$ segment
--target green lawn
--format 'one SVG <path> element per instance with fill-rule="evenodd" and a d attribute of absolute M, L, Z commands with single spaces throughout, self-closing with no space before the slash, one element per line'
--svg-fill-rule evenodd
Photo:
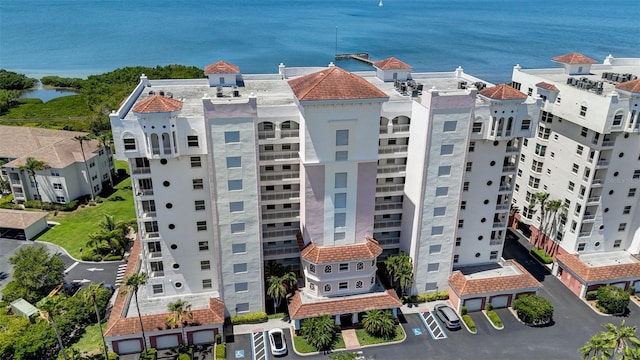
<path fill-rule="evenodd" d="M 396 334 L 394 338 L 390 339 L 380 338 L 372 336 L 364 329 L 357 329 L 356 334 L 359 342 L 361 346 L 376 344 L 399 341 L 405 338 L 405 334 L 403 329 L 401 325 L 396 325 Z"/>
<path fill-rule="evenodd" d="M 98 324 L 93 324 L 86 327 L 85 331 L 78 341 L 70 346 L 77 350 L 81 353 L 101 353 L 101 343 L 102 343 L 99 330 L 98 328 Z M 105 326 L 103 325 L 103 331 Z"/>
<path fill-rule="evenodd" d="M 16 107 L 11 108 L 4 114 L 0 118 L 1 119 L 22 119 L 45 118 L 51 118 L 88 117 L 93 114 L 88 105 L 88 100 L 86 95 L 78 94 L 79 95 L 65 96 L 53 99 L 43 103 L 40 99 L 21 100 L 22 103 Z"/>
<path fill-rule="evenodd" d="M 317 352 L 316 348 L 310 345 L 303 337 L 299 336 L 294 336 L 293 339 L 294 346 L 297 351 L 304 354 L 309 353 Z M 336 340 L 332 349 L 343 349 L 346 347 L 342 335 L 338 332 Z"/>
<path fill-rule="evenodd" d="M 59 245 L 66 249 L 74 258 L 80 259 L 80 247 L 86 247 L 86 242 L 89 240 L 88 235 L 97 231 L 99 222 L 104 219 L 104 214 L 113 215 L 116 221 L 129 221 L 136 218 L 130 178 L 127 178 L 116 185 L 116 192 L 110 195 L 103 203 L 92 206 L 79 207 L 76 211 L 70 212 L 64 212 L 60 211 L 56 217 L 50 211 L 49 221 L 59 222 L 60 224 L 50 229 L 38 237 L 37 240 L 49 242 Z M 125 200 L 112 201 L 108 200 L 119 196 Z M 122 162 L 116 162 L 116 168 L 120 168 L 123 166 Z"/>

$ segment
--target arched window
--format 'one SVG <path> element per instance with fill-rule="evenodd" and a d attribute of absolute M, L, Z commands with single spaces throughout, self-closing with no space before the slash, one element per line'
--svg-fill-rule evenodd
<path fill-rule="evenodd" d="M 513 123 L 514 118 L 513 117 L 509 117 L 507 123 L 506 132 L 507 130 L 507 136 L 509 136 L 512 129 Z"/>
<path fill-rule="evenodd" d="M 296 137 L 300 136 L 299 135 L 299 125 L 297 122 L 291 121 L 285 121 L 280 125 L 281 131 L 281 138 Z"/>
<path fill-rule="evenodd" d="M 170 138 L 168 133 L 163 133 L 162 136 L 163 148 L 164 155 L 171 154 L 171 143 Z"/>
<path fill-rule="evenodd" d="M 155 155 L 160 155 L 159 139 L 157 134 L 153 133 L 152 135 L 151 133 L 151 140 L 152 154 Z"/>

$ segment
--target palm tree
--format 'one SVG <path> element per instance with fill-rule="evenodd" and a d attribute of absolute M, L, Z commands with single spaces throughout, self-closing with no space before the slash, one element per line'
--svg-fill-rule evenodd
<path fill-rule="evenodd" d="M 281 300 L 285 298 L 287 294 L 287 288 L 282 278 L 271 274 L 267 280 L 267 284 L 268 286 L 267 291 L 267 295 L 273 298 L 274 304 L 274 313 L 277 313 L 277 309 L 280 307 Z"/>
<path fill-rule="evenodd" d="M 411 257 L 405 253 L 401 253 L 400 255 L 389 256 L 385 262 L 385 264 L 389 277 L 392 282 L 392 286 L 398 291 L 407 291 L 405 290 L 413 284 L 413 266 Z"/>
<path fill-rule="evenodd" d="M 94 309 L 96 316 L 99 328 L 103 346 L 104 356 L 105 354 L 105 359 L 109 359 L 108 354 L 108 350 L 106 342 L 104 336 L 101 322 L 100 313 L 98 307 L 96 296 L 97 297 L 96 293 L 103 288 L 103 283 L 96 284 L 92 283 L 88 287 L 86 292 L 83 292 L 83 298 L 86 302 L 94 305 Z"/>
<path fill-rule="evenodd" d="M 582 356 L 582 360 L 606 360 L 611 358 L 613 353 L 612 349 L 612 345 L 611 340 L 604 336 L 603 335 L 604 332 L 600 332 L 590 338 L 589 342 L 585 343 L 579 350 Z"/>
<path fill-rule="evenodd" d="M 83 144 L 84 144 L 85 141 L 89 141 L 90 139 L 88 135 L 78 135 L 73 138 L 74 140 L 79 142 L 81 147 L 81 150 L 85 167 L 86 172 L 87 180 L 89 184 L 91 196 L 91 201 L 95 201 L 95 196 L 93 188 L 93 184 L 87 163 Z"/>
<path fill-rule="evenodd" d="M 301 327 L 301 335 L 309 344 L 319 350 L 325 350 L 329 348 L 333 342 L 336 330 L 333 319 L 327 315 L 325 315 L 320 317 L 310 318 L 304 320 Z"/>
<path fill-rule="evenodd" d="M 39 192 L 39 188 L 38 183 L 36 177 L 36 171 L 41 171 L 51 168 L 46 162 L 36 159 L 32 157 L 27 157 L 25 164 L 18 167 L 22 170 L 26 170 L 33 181 L 36 189 L 36 193 L 41 205 L 42 210 L 42 199 Z"/>
<path fill-rule="evenodd" d="M 534 245 L 541 247 L 537 244 L 540 239 L 541 234 L 544 241 L 544 225 L 546 210 L 547 210 L 546 203 L 550 195 L 549 193 L 541 192 L 536 192 L 533 196 L 529 205 L 530 211 L 535 213 L 539 207 L 540 211 L 540 221 L 539 230 L 534 241 Z"/>
<path fill-rule="evenodd" d="M 97 137 L 99 144 L 98 146 L 104 148 L 107 155 L 111 155 L 111 144 L 112 140 L 110 136 L 107 134 L 102 134 Z M 114 184 L 112 175 L 111 170 L 108 163 L 108 166 L 107 164 L 108 170 L 109 180 L 111 188 L 113 188 Z"/>
<path fill-rule="evenodd" d="M 567 211 L 568 207 L 564 201 L 559 199 L 549 200 L 546 205 L 546 209 L 550 218 L 552 222 L 551 224 L 553 229 L 557 227 L 555 225 L 557 220 L 557 216 L 560 215 L 560 217 L 565 216 Z M 544 248 L 546 244 L 546 238 L 543 238 L 543 240 L 541 248 Z"/>
<path fill-rule="evenodd" d="M 603 324 L 603 326 L 606 330 L 606 332 L 614 343 L 614 354 L 624 354 L 625 348 L 630 347 L 630 343 L 636 347 L 640 346 L 640 340 L 635 337 L 637 329 L 637 326 L 625 326 L 625 320 L 623 319 L 621 323 L 618 327 L 610 323 Z"/>
<path fill-rule="evenodd" d="M 61 295 L 55 295 L 51 297 L 45 297 L 37 304 L 39 308 L 44 314 L 48 320 L 50 320 L 60 347 L 61 353 L 64 359 L 67 360 L 67 355 L 55 318 L 59 313 L 61 309 L 61 305 L 63 299 Z"/>
<path fill-rule="evenodd" d="M 172 312 L 167 318 L 167 322 L 171 328 L 172 328 L 178 324 L 182 327 L 182 336 L 183 342 L 187 342 L 186 341 L 184 330 L 184 326 L 187 321 L 184 319 L 193 319 L 193 314 L 191 311 L 191 306 L 188 302 L 181 299 L 179 299 L 175 302 L 168 304 L 168 310 Z"/>
<path fill-rule="evenodd" d="M 134 297 L 140 325 L 142 334 L 145 353 L 147 352 L 146 337 L 143 326 L 142 317 L 139 306 L 137 293 L 139 288 L 147 283 L 148 277 L 147 273 L 136 273 L 138 274 L 133 274 L 128 277 L 127 278 L 124 283 L 133 293 Z M 126 294 L 127 290 L 123 290 L 120 294 Z"/>
<path fill-rule="evenodd" d="M 610 323 L 602 324 L 606 331 L 601 331 L 591 337 L 589 341 L 582 346 L 579 350 L 583 359 L 593 360 L 608 359 L 612 359 L 617 355 L 622 355 L 622 359 L 636 359 L 640 352 L 640 340 L 635 336 L 637 327 L 633 327 L 625 326 L 624 319 L 618 327 Z"/>
<path fill-rule="evenodd" d="M 396 325 L 394 320 L 391 314 L 388 310 L 370 310 L 364 315 L 362 323 L 364 329 L 370 334 L 377 337 L 387 338 L 391 338 L 395 336 Z"/>

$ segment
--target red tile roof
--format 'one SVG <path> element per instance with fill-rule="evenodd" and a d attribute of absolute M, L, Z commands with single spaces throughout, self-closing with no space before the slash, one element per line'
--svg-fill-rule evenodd
<path fill-rule="evenodd" d="M 296 320 L 326 315 L 334 315 L 361 312 L 377 309 L 388 309 L 401 307 L 402 303 L 393 290 L 387 290 L 383 293 L 373 294 L 369 296 L 362 296 L 344 297 L 332 299 L 320 300 L 308 303 L 302 303 L 301 295 L 298 290 L 289 302 L 289 311 L 291 319 Z"/>
<path fill-rule="evenodd" d="M 127 296 L 118 296 L 112 308 L 105 332 L 105 337 L 109 337 L 141 333 L 140 324 L 138 317 L 125 317 L 127 309 L 125 309 L 126 301 Z M 224 303 L 218 299 L 209 298 L 209 308 L 203 309 L 193 310 L 193 319 L 190 319 L 190 323 L 199 325 L 212 324 L 220 324 L 224 323 Z M 168 313 L 142 316 L 143 324 L 145 331 L 152 331 L 164 329 L 168 329 L 167 320 Z M 139 238 L 134 243 L 129 258 L 130 260 L 124 274 L 124 279 L 136 272 L 137 264 L 141 250 L 141 242 Z M 127 287 L 124 285 L 116 291 L 120 292 Z M 130 306 L 134 305 L 133 300 L 131 300 Z"/>
<path fill-rule="evenodd" d="M 306 260 L 314 264 L 329 263 L 344 261 L 371 259 L 375 258 L 382 253 L 382 249 L 376 240 L 367 237 L 367 241 L 364 243 L 352 245 L 325 247 L 318 247 L 312 242 L 307 245 L 301 252 L 301 257 Z"/>
<path fill-rule="evenodd" d="M 582 261 L 575 254 L 565 254 L 556 256 L 557 261 L 567 269 L 571 271 L 586 283 L 591 282 L 629 278 L 640 278 L 640 260 L 633 263 L 595 267 L 589 266 Z"/>
<path fill-rule="evenodd" d="M 616 85 L 616 88 L 619 89 L 635 93 L 640 93 L 640 79 L 636 80 L 632 80 L 621 83 Z"/>
<path fill-rule="evenodd" d="M 238 66 L 224 61 L 219 61 L 209 65 L 205 67 L 204 71 L 205 75 L 212 74 L 239 74 L 240 70 Z"/>
<path fill-rule="evenodd" d="M 288 82 L 295 95 L 299 101 L 330 100 L 367 99 L 384 98 L 388 98 L 387 94 L 357 75 L 351 73 L 336 66 L 333 66 L 327 69 L 291 80 Z"/>
<path fill-rule="evenodd" d="M 393 57 L 391 57 L 386 59 L 374 62 L 373 65 L 378 68 L 382 70 L 406 69 L 411 69 L 413 68 L 409 65 Z"/>
<path fill-rule="evenodd" d="M 514 260 L 508 260 L 519 268 L 523 273 L 519 275 L 512 275 L 473 279 L 468 279 L 459 271 L 455 271 L 449 278 L 449 284 L 460 296 L 511 291 L 522 289 L 540 288 L 543 285 L 539 282 L 520 265 Z"/>
<path fill-rule="evenodd" d="M 167 113 L 181 110 L 183 105 L 181 101 L 160 95 L 154 95 L 150 97 L 139 102 L 133 107 L 133 111 L 139 113 Z"/>
<path fill-rule="evenodd" d="M 535 85 L 537 87 L 548 90 L 558 92 L 559 90 L 555 85 L 544 82 L 540 82 Z"/>
<path fill-rule="evenodd" d="M 598 61 L 576 52 L 570 53 L 559 56 L 553 57 L 552 60 L 557 62 L 569 64 L 593 64 L 598 63 Z"/>
<path fill-rule="evenodd" d="M 515 100 L 526 99 L 527 95 L 524 94 L 512 87 L 506 84 L 501 84 L 496 86 L 495 86 L 484 89 L 479 92 L 479 94 L 488 98 L 499 100 Z"/>

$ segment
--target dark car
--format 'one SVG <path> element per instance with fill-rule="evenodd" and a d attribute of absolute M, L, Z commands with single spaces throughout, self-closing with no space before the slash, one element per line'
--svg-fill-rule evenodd
<path fill-rule="evenodd" d="M 448 329 L 461 329 L 461 324 L 460 319 L 456 313 L 451 307 L 441 304 L 435 306 L 434 311 L 436 315 L 441 321 Z"/>

